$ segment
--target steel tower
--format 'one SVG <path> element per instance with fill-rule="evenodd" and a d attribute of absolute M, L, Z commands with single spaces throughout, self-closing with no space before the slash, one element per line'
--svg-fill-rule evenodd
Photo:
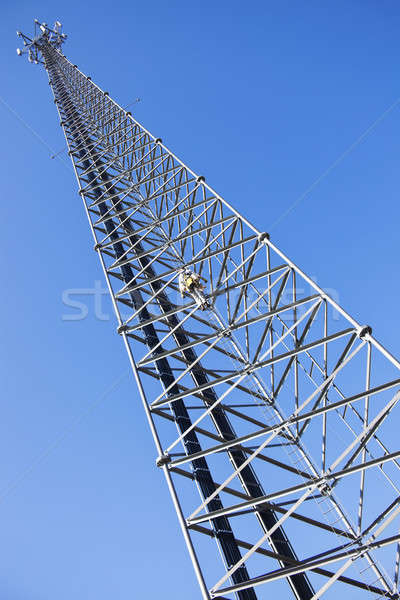
<path fill-rule="evenodd" d="M 156 447 L 156 465 L 164 475 L 203 598 L 296 598 L 300 600 L 323 598 L 398 598 L 400 544 L 400 453 L 397 430 L 400 394 L 400 364 L 372 335 L 371 327 L 360 325 L 273 244 L 268 235 L 251 224 L 186 165 L 66 58 L 60 47 L 65 38 L 57 21 L 53 29 L 36 21 L 34 38 L 19 33 L 30 61 L 43 64 L 47 72 L 98 255 L 107 282 L 118 323 L 118 330 L 127 351 L 138 390 L 132 401 L 141 400 Z M 192 299 L 180 300 L 176 279 L 185 264 L 207 279 L 207 295 L 213 307 L 202 313 Z M 171 565 L 170 597 L 179 578 L 179 565 Z"/>

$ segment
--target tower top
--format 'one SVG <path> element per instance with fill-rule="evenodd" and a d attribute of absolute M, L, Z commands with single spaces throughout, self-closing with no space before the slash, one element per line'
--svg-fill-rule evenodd
<path fill-rule="evenodd" d="M 54 48 L 59 49 L 68 36 L 66 34 L 61 32 L 62 25 L 59 21 L 55 21 L 53 28 L 49 27 L 46 23 L 42 23 L 36 19 L 34 21 L 34 34 L 32 39 L 18 30 L 16 35 L 22 38 L 24 47 L 22 49 L 17 47 L 17 54 L 20 56 L 24 54 L 28 54 L 28 61 L 37 64 L 43 63 L 40 54 L 40 48 L 44 42 L 51 44 Z"/>

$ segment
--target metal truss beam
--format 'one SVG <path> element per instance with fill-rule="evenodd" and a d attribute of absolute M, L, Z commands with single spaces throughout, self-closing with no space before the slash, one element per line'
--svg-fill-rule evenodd
<path fill-rule="evenodd" d="M 269 597 L 269 583 L 286 585 L 297 600 L 317 600 L 335 584 L 385 598 L 398 599 L 400 507 L 400 449 L 389 423 L 397 416 L 400 382 L 400 364 L 372 335 L 371 328 L 360 325 L 272 242 L 267 234 L 257 229 L 166 147 L 77 68 L 62 54 L 59 25 L 25 40 L 31 56 L 45 64 L 97 252 L 105 276 L 118 323 L 157 451 L 157 465 L 163 471 L 204 600 L 234 595 L 241 600 Z M 182 266 L 189 266 L 207 279 L 207 295 L 212 308 L 202 314 L 194 301 L 183 303 L 178 296 L 177 277 Z M 219 570 L 203 551 L 204 543 L 215 540 L 222 560 Z M 309 540 L 319 540 L 319 554 L 309 551 Z M 380 477 L 380 497 L 373 494 L 375 478 Z M 381 547 L 393 548 L 393 554 L 377 552 Z M 346 507 L 338 500 L 339 490 L 346 499 Z"/>

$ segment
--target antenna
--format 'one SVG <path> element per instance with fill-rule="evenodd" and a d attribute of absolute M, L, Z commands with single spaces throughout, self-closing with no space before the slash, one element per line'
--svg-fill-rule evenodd
<path fill-rule="evenodd" d="M 16 32 L 18 37 L 22 38 L 24 47 L 16 50 L 18 57 L 27 54 L 28 56 L 28 61 L 35 64 L 44 64 L 41 55 L 41 49 L 45 43 L 49 44 L 58 51 L 67 38 L 66 34 L 61 32 L 62 26 L 61 21 L 55 21 L 54 25 L 51 29 L 46 23 L 43 23 L 36 19 L 34 21 L 34 36 L 31 38 L 20 31 Z"/>

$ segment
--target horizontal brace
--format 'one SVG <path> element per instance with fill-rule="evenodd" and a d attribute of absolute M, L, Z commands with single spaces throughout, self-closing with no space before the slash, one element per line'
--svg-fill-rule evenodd
<path fill-rule="evenodd" d="M 126 290 L 123 294 L 119 292 L 114 295 L 118 298 L 121 295 L 126 294 L 141 288 L 147 286 L 176 272 L 176 269 L 172 269 L 154 277 L 150 278 L 144 282 L 133 286 Z M 221 248 L 210 253 L 194 260 L 186 262 L 185 266 L 189 267 L 201 262 L 205 261 L 226 251 L 226 248 Z M 231 245 L 230 248 L 236 247 L 246 243 L 252 241 L 258 237 L 256 236 L 249 236 L 249 237 L 239 241 Z"/>
<path fill-rule="evenodd" d="M 129 167 L 123 171 L 119 171 L 113 176 L 108 180 L 94 185 L 89 183 L 82 191 L 83 195 L 87 192 L 92 192 L 97 189 L 105 186 L 109 186 L 114 187 L 115 183 L 126 181 L 126 184 L 132 184 L 132 180 L 126 177 L 127 175 L 131 176 L 132 170 L 133 169 Z M 133 182 L 133 187 L 139 189 L 141 185 L 146 184 L 161 176 L 159 174 L 149 178 L 151 171 L 146 174 L 144 178 Z M 108 169 L 104 169 L 103 171 L 98 174 L 100 178 Z M 174 170 L 179 167 L 174 167 L 176 168 L 168 170 L 165 174 L 170 172 Z M 173 175 L 170 179 L 171 179 L 175 176 Z M 106 201 L 109 198 L 105 198 Z"/>
<path fill-rule="evenodd" d="M 290 516 L 291 518 L 305 523 L 311 526 L 325 530 L 348 539 L 354 540 L 358 539 L 353 535 L 349 532 L 316 520 L 297 512 L 292 512 Z M 266 511 L 267 512 L 271 510 L 280 514 L 286 514 L 287 510 L 279 505 L 272 503 L 265 503 L 265 508 L 259 508 L 260 512 Z M 242 492 L 236 490 L 227 486 L 224 489 L 224 493 L 247 500 L 251 500 L 250 496 Z M 181 476 L 195 480 L 195 475 L 192 473 L 179 468 L 172 468 L 171 471 Z M 199 525 L 190 523 L 189 528 L 196 529 Z M 215 488 L 219 487 L 220 483 L 214 482 Z M 253 546 L 250 543 L 248 550 Z"/>
<path fill-rule="evenodd" d="M 258 363 L 252 364 L 242 370 L 237 372 L 234 377 L 239 377 L 246 374 L 267 366 L 271 365 L 311 349 L 349 334 L 353 332 L 354 328 L 349 328 L 310 343 L 285 353 L 266 360 L 260 361 Z M 221 377 L 183 393 L 174 395 L 159 403 L 151 405 L 152 407 L 182 399 L 182 398 L 226 382 L 232 378 L 232 376 L 228 376 L 224 377 Z"/>
<path fill-rule="evenodd" d="M 224 294 L 242 286 L 247 285 L 255 281 L 272 274 L 280 270 L 287 268 L 287 265 L 281 265 L 270 270 L 254 276 L 246 280 L 240 281 L 230 286 L 224 288 L 220 290 L 216 290 L 208 296 L 211 298 L 214 298 Z M 133 331 L 143 327 L 144 326 L 151 323 L 162 319 L 164 315 L 168 314 L 175 314 L 181 311 L 190 308 L 193 304 L 188 305 L 180 306 L 173 310 L 143 322 L 129 328 L 129 331 Z M 261 316 L 260 319 L 258 317 L 251 320 L 251 323 L 257 320 L 261 320 L 265 317 Z M 138 313 L 141 311 L 137 311 Z"/>
<path fill-rule="evenodd" d="M 147 225 L 137 230 L 135 228 L 135 236 L 136 236 L 143 232 L 147 230 L 152 230 L 157 227 L 161 227 L 162 221 L 166 221 L 173 217 L 169 217 L 162 220 L 155 220 L 151 222 Z M 117 261 L 107 268 L 108 270 L 115 269 L 119 268 L 127 264 L 131 264 L 135 260 L 138 258 L 138 255 L 134 254 L 127 258 Z M 171 239 L 169 245 L 171 245 L 177 241 L 176 239 Z M 131 248 L 128 248 L 126 253 L 133 252 Z M 146 256 L 144 252 L 141 257 Z M 146 238 L 143 239 L 146 241 Z"/>
<path fill-rule="evenodd" d="M 400 456 L 400 451 L 392 453 L 339 471 L 330 473 L 326 473 L 322 476 L 283 490 L 228 507 L 216 511 L 208 512 L 207 514 L 187 520 L 187 524 L 195 524 L 222 516 L 232 514 L 250 507 L 256 507 L 277 498 L 285 496 L 302 491 L 317 485 L 323 483 L 327 480 L 337 480 L 353 474 L 396 459 Z"/>
<path fill-rule="evenodd" d="M 105 168 L 111 168 L 119 172 L 125 172 L 125 169 L 123 167 L 122 169 L 115 165 L 115 161 L 116 162 L 123 158 L 124 154 L 117 156 L 107 148 L 104 148 L 100 155 L 97 150 L 98 158 L 103 161 L 109 161 L 104 163 Z M 98 170 L 98 166 L 91 166 L 86 169 L 81 171 L 80 176 L 85 176 L 95 172 Z M 85 169 L 80 164 L 83 159 L 76 161 L 77 167 L 81 169 Z M 132 145 L 127 152 L 131 152 L 134 145 Z M 87 155 L 90 156 L 90 149 Z M 83 161 L 85 161 L 84 157 Z"/>
<path fill-rule="evenodd" d="M 159 164 L 154 166 L 154 162 L 158 159 L 162 157 L 166 157 L 170 158 L 171 157 L 167 154 L 161 154 L 156 157 L 150 158 L 151 159 L 144 161 L 146 162 L 142 162 L 144 158 L 147 158 L 156 147 L 153 146 L 144 156 L 135 163 L 132 166 L 132 170 L 135 169 L 135 170 L 142 169 L 148 166 L 148 165 L 152 165 L 152 167 L 151 171 L 152 171 L 160 166 Z M 131 152 L 132 151 L 128 151 L 128 153 Z"/>
<path fill-rule="evenodd" d="M 335 410 L 345 405 L 361 399 L 367 396 L 371 396 L 396 386 L 400 384 L 400 378 L 391 382 L 378 386 L 328 405 L 288 420 L 275 426 L 263 428 L 255 432 L 242 436 L 230 441 L 203 451 L 197 454 L 203 455 L 203 453 L 209 454 L 223 450 L 235 444 L 242 444 L 262 436 L 273 432 L 287 425 L 294 425 L 298 422 Z M 170 465 L 173 466 L 186 461 L 175 461 Z M 197 457 L 194 455 L 190 455 L 190 461 Z"/>
<path fill-rule="evenodd" d="M 252 587 L 275 580 L 292 576 L 298 573 L 302 573 L 330 563 L 342 560 L 392 544 L 400 541 L 400 535 L 396 535 L 391 537 L 360 546 L 334 555 L 315 560 L 307 561 L 308 560 L 300 561 L 298 565 L 273 571 L 263 576 L 250 579 L 243 583 L 220 589 L 218 593 L 211 594 L 212 597 L 219 597 L 220 593 L 231 593 Z M 390 596 L 386 591 L 386 597 L 395 599 L 398 596 L 397 592 Z"/>
<path fill-rule="evenodd" d="M 130 170 L 126 169 L 124 172 L 118 172 L 114 175 L 105 181 L 101 181 L 100 183 L 94 184 L 91 182 L 84 188 L 82 190 L 83 195 L 87 192 L 92 192 L 97 189 L 106 186 L 112 186 L 116 179 L 119 181 L 123 179 L 125 175 L 130 174 Z M 97 169 L 98 174 L 96 174 L 96 178 L 99 177 L 101 178 L 107 171 L 106 167 L 103 170 Z"/>
<path fill-rule="evenodd" d="M 163 187 L 168 184 L 172 180 L 184 169 L 178 165 L 172 167 L 163 171 L 154 173 L 161 166 L 165 159 L 169 158 L 168 155 L 163 155 L 164 159 L 146 173 L 146 175 L 141 179 L 137 181 L 137 185 L 144 185 L 163 177 L 171 173 L 173 174 L 159 187 Z M 142 169 L 140 165 L 136 170 Z M 149 175 L 153 175 L 150 178 Z"/>
<path fill-rule="evenodd" d="M 318 295 L 314 295 L 307 298 L 302 299 L 267 313 L 262 314 L 253 319 L 234 324 L 229 327 L 229 331 L 233 332 L 262 320 L 266 320 L 276 315 L 311 301 L 319 296 Z M 147 359 L 138 363 L 141 366 L 162 358 L 175 354 L 183 350 L 208 341 L 214 338 L 218 334 L 217 330 L 213 333 L 194 340 L 183 346 L 177 347 L 163 352 L 153 357 Z M 224 293 L 227 290 L 223 290 L 217 293 L 210 294 L 210 297 L 215 297 Z M 137 329 L 142 327 L 142 323 L 134 328 Z M 233 289 L 241 286 L 232 286 Z M 246 282 L 241 285 L 245 285 L 248 283 Z"/>
<path fill-rule="evenodd" d="M 88 205 L 88 209 L 91 209 L 101 204 L 107 203 L 117 198 L 124 193 L 124 198 L 128 197 L 134 200 L 136 199 L 131 197 L 131 193 L 139 193 L 134 189 L 137 188 L 137 184 L 132 184 L 134 185 L 129 185 L 125 188 L 121 187 L 116 187 L 114 184 L 113 189 L 117 191 L 114 194 L 105 196 L 107 192 L 103 192 L 100 198 L 96 197 L 95 201 Z M 89 192 L 88 192 L 83 195 L 92 199 Z"/>
<path fill-rule="evenodd" d="M 134 218 L 133 213 L 132 215 L 126 214 L 132 210 L 136 210 L 143 207 L 144 203 L 139 202 L 135 204 L 131 203 L 127 206 L 123 208 L 112 214 L 111 213 L 106 216 L 102 217 L 95 222 L 93 226 L 96 226 L 103 223 L 113 219 L 122 215 L 124 215 L 128 218 Z M 127 203 L 125 200 L 120 201 Z M 110 210 L 115 207 L 111 207 Z"/>
<path fill-rule="evenodd" d="M 161 192 L 158 192 L 152 195 L 148 198 L 152 200 L 171 192 L 173 192 L 185 186 L 197 181 L 195 177 L 188 179 L 181 183 L 176 185 L 175 186 Z M 165 187 L 166 184 L 165 184 L 161 187 Z"/>
<path fill-rule="evenodd" d="M 165 217 L 161 219 L 155 219 L 139 229 L 135 229 L 135 235 L 137 236 L 146 230 L 150 230 L 156 227 L 160 227 L 162 223 L 170 220 L 190 210 L 195 206 L 203 205 L 209 200 L 206 200 L 193 205 L 187 209 L 170 214 L 173 210 L 172 208 Z M 118 268 L 125 265 L 130 263 L 134 257 L 130 257 L 122 260 L 117 261 L 109 267 L 109 269 Z M 182 199 L 180 201 L 176 206 L 178 206 L 182 202 L 190 198 L 190 196 L 197 191 L 197 185 L 189 194 Z M 149 199 L 145 199 L 142 203 L 144 205 L 149 203 Z M 129 248 L 127 252 L 132 252 Z"/>
<path fill-rule="evenodd" d="M 154 252 L 161 250 L 167 246 L 178 243 L 183 240 L 189 238 L 202 232 L 211 229 L 215 226 L 219 225 L 227 221 L 231 220 L 233 221 L 237 219 L 237 217 L 231 214 L 230 216 L 210 224 L 194 231 L 181 236 L 176 238 L 170 238 L 167 244 L 166 242 L 159 246 L 143 252 L 134 256 L 131 260 L 138 260 L 147 256 Z M 158 222 L 156 221 L 151 225 L 158 226 Z M 135 230 L 135 236 L 137 233 Z M 116 267 L 121 265 L 115 265 Z"/>
<path fill-rule="evenodd" d="M 160 314 L 149 319 L 142 323 L 138 323 L 137 325 L 130 327 L 127 330 L 128 333 L 136 330 L 141 329 L 145 326 L 158 321 L 163 321 L 168 320 L 168 317 L 172 316 L 182 311 L 189 310 L 195 306 L 195 302 L 194 301 L 189 304 L 182 305 L 168 311 Z"/>
<path fill-rule="evenodd" d="M 347 584 L 387 598 L 387 590 L 371 585 L 365 583 L 343 575 L 340 575 L 337 580 Z M 296 562 L 281 554 L 262 548 L 257 548 L 255 551 L 256 554 L 260 554 L 267 557 L 275 559 L 282 562 L 298 564 L 298 561 Z M 214 531 L 205 527 L 197 525 L 192 528 L 195 531 L 213 538 L 215 537 Z M 334 573 L 325 569 L 317 567 L 311 570 L 311 571 L 328 578 L 332 577 Z M 249 550 L 252 548 L 252 544 L 237 538 L 235 538 L 237 545 L 242 548 Z"/>
<path fill-rule="evenodd" d="M 181 210 L 176 210 L 171 208 L 169 213 L 165 216 L 157 220 L 156 225 L 161 225 L 165 222 L 167 222 L 182 216 L 188 212 L 192 211 L 197 208 L 204 207 L 205 204 L 210 203 L 209 209 L 212 207 L 217 199 L 210 197 L 187 206 Z M 191 195 L 195 193 L 199 189 L 199 185 L 197 185 L 183 198 L 185 199 L 178 198 L 179 202 L 177 202 L 176 207 L 179 205 L 182 200 L 189 200 Z"/>

